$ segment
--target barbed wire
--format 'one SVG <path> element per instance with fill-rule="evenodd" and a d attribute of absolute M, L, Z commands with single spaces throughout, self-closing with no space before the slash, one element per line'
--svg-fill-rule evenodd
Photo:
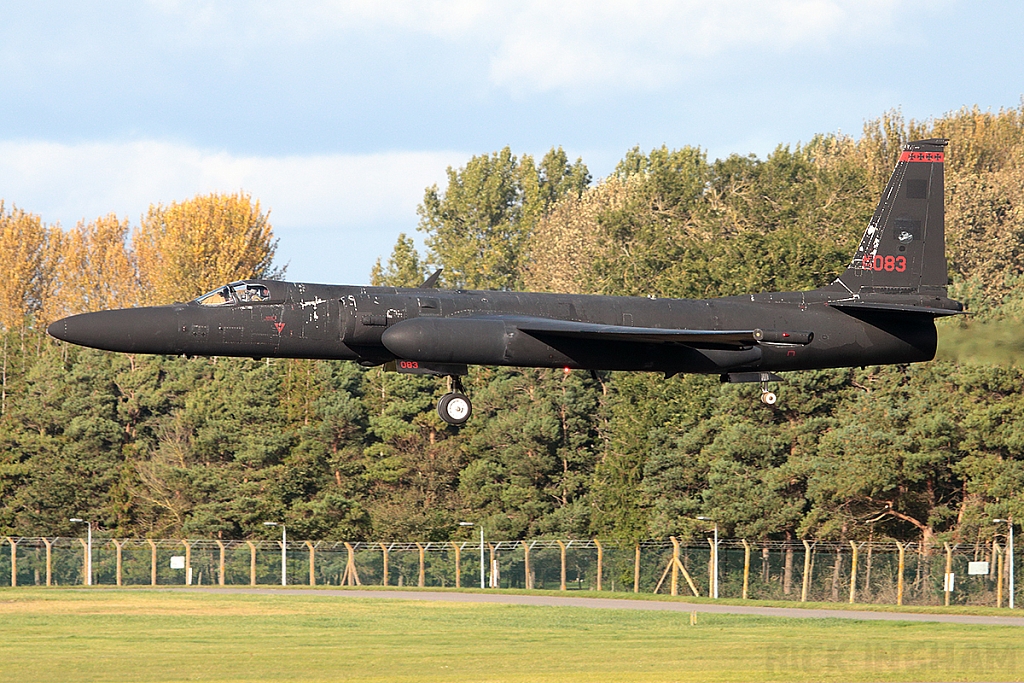
<path fill-rule="evenodd" d="M 338 541 L 297 539 L 288 541 L 288 548 L 296 551 L 302 549 L 331 552 L 347 551 L 349 545 L 354 552 L 379 551 L 383 550 L 401 552 L 410 551 L 441 552 L 445 551 L 479 549 L 480 541 Z M 184 549 L 186 542 L 191 550 L 223 549 L 228 550 L 255 547 L 256 551 L 280 550 L 282 541 L 273 539 L 225 540 L 202 538 L 170 539 L 120 538 L 93 535 L 93 547 L 120 545 L 124 548 Z M 495 552 L 520 550 L 527 547 L 531 550 L 559 549 L 564 545 L 566 550 L 577 549 L 596 550 L 599 546 L 604 550 L 667 550 L 673 547 L 672 538 L 660 539 L 646 539 L 634 544 L 596 539 L 541 539 L 485 541 L 485 546 Z M 804 541 L 748 540 L 744 545 L 744 539 L 719 539 L 719 548 L 729 550 L 749 548 L 751 552 L 774 551 L 805 552 Z M 57 548 L 76 547 L 87 541 L 84 537 L 11 536 L 0 536 L 0 545 L 13 541 L 19 548 L 42 548 L 48 545 Z M 806 540 L 812 552 L 843 553 L 853 551 L 849 542 Z M 892 540 L 856 541 L 859 550 L 870 548 L 875 552 L 898 552 L 900 543 Z M 944 545 L 938 542 L 927 545 L 912 541 L 901 544 L 905 553 L 916 553 L 944 549 Z M 681 549 L 692 550 L 709 550 L 711 543 L 710 537 L 699 541 L 692 539 L 676 539 Z M 974 551 L 974 545 L 950 544 L 951 550 L 959 554 Z"/>

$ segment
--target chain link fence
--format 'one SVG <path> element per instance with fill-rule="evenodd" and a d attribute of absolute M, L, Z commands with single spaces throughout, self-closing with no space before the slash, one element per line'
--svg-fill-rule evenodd
<path fill-rule="evenodd" d="M 720 598 L 923 605 L 947 604 L 1006 606 L 1009 600 L 1009 555 L 999 542 L 926 546 L 916 543 L 879 542 L 847 544 L 805 540 L 794 543 L 722 540 L 718 547 L 718 590 Z M 488 542 L 483 548 L 483 585 L 511 589 L 596 590 L 710 596 L 713 592 L 714 543 L 650 540 L 634 545 L 577 539 Z M 479 587 L 482 583 L 480 542 L 365 542 L 289 541 L 286 551 L 286 580 L 289 585 L 333 585 L 451 587 Z M 249 541 L 118 539 L 94 535 L 92 543 L 92 583 L 100 585 L 270 585 L 282 583 L 281 541 Z M 87 543 L 83 538 L 11 537 L 0 538 L 0 582 L 14 586 L 41 585 L 76 585 L 85 584 Z M 181 569 L 172 568 L 171 557 L 178 557 Z M 955 576 L 950 587 L 946 574 Z"/>

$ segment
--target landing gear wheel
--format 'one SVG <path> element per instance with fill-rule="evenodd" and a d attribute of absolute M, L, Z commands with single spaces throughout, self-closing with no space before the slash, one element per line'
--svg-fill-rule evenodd
<path fill-rule="evenodd" d="M 768 405 L 773 405 L 776 403 L 777 397 L 775 393 L 768 391 L 761 394 L 761 401 Z"/>
<path fill-rule="evenodd" d="M 472 413 L 472 408 L 470 400 L 465 394 L 455 392 L 444 395 L 439 401 L 437 407 L 438 414 L 442 420 L 448 424 L 455 426 L 459 426 L 463 424 L 468 420 Z"/>

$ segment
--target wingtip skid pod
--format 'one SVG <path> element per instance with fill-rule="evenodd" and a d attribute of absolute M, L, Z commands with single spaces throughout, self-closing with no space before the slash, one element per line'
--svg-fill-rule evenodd
<path fill-rule="evenodd" d="M 760 383 L 761 389 L 761 402 L 772 407 L 777 401 L 777 395 L 769 389 L 768 382 L 783 382 L 783 378 L 776 374 L 769 372 L 735 372 L 733 373 L 725 373 L 720 376 L 720 383 Z"/>

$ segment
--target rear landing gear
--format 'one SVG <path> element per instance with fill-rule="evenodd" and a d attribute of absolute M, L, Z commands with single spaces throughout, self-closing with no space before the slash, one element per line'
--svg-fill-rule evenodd
<path fill-rule="evenodd" d="M 472 403 L 466 394 L 460 377 L 448 375 L 448 392 L 439 401 L 437 405 L 437 411 L 440 418 L 449 425 L 460 426 L 468 420 L 472 413 Z"/>
<path fill-rule="evenodd" d="M 783 381 L 782 377 L 770 372 L 764 372 L 750 371 L 748 372 L 738 372 L 722 374 L 720 378 L 721 382 L 726 383 L 759 383 L 761 390 L 760 400 L 764 405 L 773 406 L 776 404 L 777 398 L 776 394 L 769 390 L 768 382 L 779 382 Z"/>

